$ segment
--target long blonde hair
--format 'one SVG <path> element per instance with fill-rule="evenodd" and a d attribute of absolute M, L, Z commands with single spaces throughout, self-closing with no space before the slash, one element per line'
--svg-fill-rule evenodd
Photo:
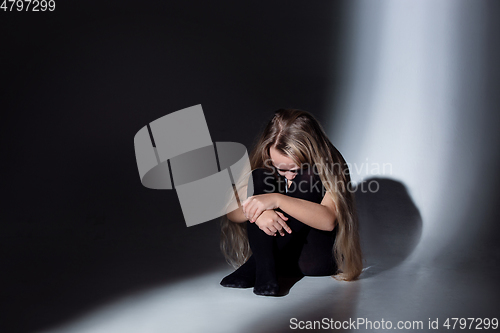
<path fill-rule="evenodd" d="M 351 185 L 348 166 L 341 154 L 333 145 L 316 119 L 309 112 L 293 109 L 279 109 L 268 123 L 249 155 L 251 169 L 262 168 L 268 168 L 266 161 L 270 160 L 269 148 L 274 147 L 282 154 L 289 157 L 298 165 L 309 164 L 316 168 L 325 189 L 333 199 L 336 208 L 337 218 L 336 222 L 337 233 L 332 252 L 338 267 L 338 272 L 333 277 L 340 280 L 354 280 L 359 276 L 362 270 L 362 257 L 358 229 L 358 222 L 353 191 Z M 221 222 L 221 249 L 228 263 L 236 268 L 243 264 L 251 255 L 246 229 L 246 223 L 235 223 L 230 221 L 227 216 L 223 216 Z"/>

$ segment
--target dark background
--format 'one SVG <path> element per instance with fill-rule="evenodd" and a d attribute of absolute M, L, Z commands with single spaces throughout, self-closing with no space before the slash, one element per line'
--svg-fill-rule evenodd
<path fill-rule="evenodd" d="M 175 191 L 154 191 L 141 186 L 134 154 L 133 137 L 140 128 L 161 116 L 197 104 L 202 105 L 213 141 L 231 141 L 243 143 L 249 149 L 258 133 L 276 109 L 284 107 L 300 108 L 311 112 L 325 125 L 324 109 L 326 101 L 338 82 L 334 81 L 336 47 L 341 30 L 344 2 L 221 2 L 195 1 L 181 2 L 159 1 L 56 1 L 55 12 L 0 12 L 0 106 L 2 113 L 1 149 L 2 201 L 0 232 L 1 279 L 0 298 L 0 332 L 31 332 L 62 323 L 118 296 L 226 266 L 219 249 L 219 227 L 218 219 L 187 229 Z"/>
<path fill-rule="evenodd" d="M 187 228 L 175 191 L 150 190 L 141 185 L 135 159 L 133 136 L 153 119 L 201 103 L 213 141 L 240 142 L 250 149 L 258 133 L 279 107 L 301 108 L 314 114 L 327 130 L 345 110 L 332 110 L 331 103 L 339 94 L 350 69 L 341 67 L 350 61 L 339 61 L 346 48 L 359 41 L 348 39 L 357 32 L 347 13 L 359 4 L 368 16 L 373 13 L 383 23 L 384 3 L 365 1 L 282 1 L 245 3 L 233 1 L 67 1 L 56 0 L 55 12 L 0 12 L 0 108 L 2 116 L 0 139 L 2 205 L 0 211 L 0 332 L 34 332 L 67 322 L 103 304 L 132 293 L 228 267 L 219 249 L 219 220 L 215 220 Z M 478 21 L 471 21 L 468 9 L 472 2 L 461 1 L 456 37 L 461 57 L 455 64 L 460 81 L 454 123 L 445 125 L 454 127 L 455 140 L 451 144 L 460 173 L 455 170 L 443 175 L 443 217 L 459 208 L 467 212 L 456 221 L 419 221 L 421 208 L 414 206 L 404 184 L 386 179 L 381 180 L 396 189 L 375 198 L 365 197 L 361 204 L 392 216 L 396 223 L 409 212 L 417 216 L 414 229 L 433 227 L 438 231 L 426 239 L 430 261 L 425 255 L 411 276 L 423 274 L 420 284 L 430 283 L 425 269 L 446 271 L 435 290 L 442 291 L 452 278 L 462 277 L 456 267 L 480 278 L 451 286 L 452 291 L 435 304 L 441 308 L 457 306 L 454 297 L 464 293 L 453 286 L 472 286 L 483 278 L 498 275 L 500 248 L 498 169 L 500 165 L 498 123 L 500 72 L 497 64 L 500 53 L 498 12 L 500 7 L 496 1 L 481 1 L 483 13 Z M 427 308 L 426 304 L 399 306 L 400 293 L 381 296 L 377 293 L 358 302 L 371 310 L 378 299 L 395 299 L 395 306 L 408 312 Z M 498 295 L 498 287 L 485 284 L 472 305 L 497 304 L 496 299 L 486 304 L 485 297 Z M 345 309 L 344 299 L 353 301 L 348 317 L 356 312 L 357 298 L 350 295 L 335 300 Z M 457 192 L 470 197 L 466 203 L 445 202 Z M 474 178 L 473 186 L 463 187 L 462 177 Z M 348 139 L 359 143 L 366 133 L 357 133 Z M 366 67 L 368 77 L 375 76 L 377 68 Z M 317 302 L 306 308 L 317 310 L 326 303 Z M 408 290 L 417 298 L 424 290 Z M 369 281 L 377 291 L 380 279 Z M 441 242 L 443 235 L 450 234 L 451 241 Z M 399 257 L 385 268 L 401 263 Z M 375 222 L 377 216 L 363 212 Z M 481 44 L 482 50 L 470 49 Z M 384 283 L 392 287 L 392 279 Z"/>

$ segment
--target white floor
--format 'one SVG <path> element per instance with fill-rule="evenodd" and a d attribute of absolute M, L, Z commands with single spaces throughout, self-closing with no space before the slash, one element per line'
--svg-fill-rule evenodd
<path fill-rule="evenodd" d="M 398 329 L 397 324 L 402 325 L 404 331 L 429 331 L 429 322 L 438 319 L 438 331 L 454 331 L 443 326 L 447 318 L 499 318 L 500 293 L 497 287 L 499 272 L 469 270 L 447 269 L 423 265 L 413 258 L 392 269 L 377 274 L 373 266 L 363 273 L 360 280 L 353 282 L 340 282 L 328 277 L 305 277 L 294 285 L 287 296 L 279 297 L 266 297 L 253 295 L 252 289 L 236 289 L 224 288 L 219 285 L 221 278 L 232 271 L 228 269 L 214 272 L 175 284 L 166 285 L 144 293 L 120 299 L 73 322 L 44 332 L 50 333 L 126 333 L 205 332 L 282 332 L 295 331 L 313 324 L 314 320 L 324 325 L 308 331 L 328 331 L 334 328 L 332 321 L 339 321 L 347 328 L 334 331 L 360 330 L 365 331 L 385 331 L 391 320 L 392 329 Z M 454 330 L 463 332 L 458 321 Z M 371 321 L 372 328 L 361 320 Z M 407 328 L 417 324 L 413 329 L 404 329 L 405 323 Z"/>

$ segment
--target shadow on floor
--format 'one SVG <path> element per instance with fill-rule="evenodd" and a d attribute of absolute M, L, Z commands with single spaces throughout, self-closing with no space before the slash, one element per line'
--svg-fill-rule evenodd
<path fill-rule="evenodd" d="M 413 251 L 421 238 L 422 230 L 422 219 L 419 211 L 410 196 L 405 186 L 400 182 L 385 178 L 369 178 L 358 185 L 355 194 L 359 219 L 361 244 L 363 252 L 365 270 L 359 278 L 363 279 L 373 276 L 381 272 L 395 267 L 404 261 Z"/>

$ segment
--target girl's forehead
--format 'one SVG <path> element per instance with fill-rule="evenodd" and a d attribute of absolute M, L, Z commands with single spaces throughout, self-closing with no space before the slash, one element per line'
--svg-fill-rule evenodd
<path fill-rule="evenodd" d="M 298 167 L 296 163 L 289 157 L 285 155 L 284 155 L 274 148 L 272 146 L 270 149 L 270 156 L 273 163 L 276 167 L 285 168 L 290 168 L 290 169 Z"/>

